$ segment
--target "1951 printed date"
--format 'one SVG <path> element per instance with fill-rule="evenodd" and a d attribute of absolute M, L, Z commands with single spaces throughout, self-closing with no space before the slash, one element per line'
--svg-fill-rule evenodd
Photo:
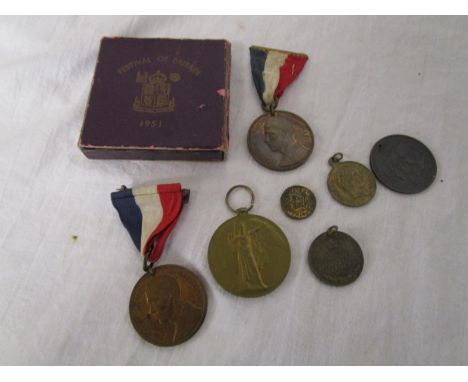
<path fill-rule="evenodd" d="M 161 128 L 162 126 L 162 120 L 156 119 L 143 119 L 145 120 L 140 120 L 139 125 L 139 127 L 156 128 Z"/>

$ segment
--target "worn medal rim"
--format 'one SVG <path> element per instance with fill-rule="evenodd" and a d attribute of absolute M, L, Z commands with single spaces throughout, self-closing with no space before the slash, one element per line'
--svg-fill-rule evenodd
<path fill-rule="evenodd" d="M 134 329 L 142 339 L 154 345 L 161 347 L 170 347 L 179 345 L 189 340 L 198 332 L 204 321 L 207 313 L 208 303 L 208 299 L 206 289 L 200 277 L 192 271 L 182 266 L 173 264 L 168 264 L 159 266 L 153 268 L 151 273 L 144 273 L 133 287 L 129 303 L 129 310 L 130 320 Z M 132 313 L 132 301 L 135 297 L 138 285 L 147 277 L 156 277 L 156 273 L 160 270 L 165 268 L 182 270 L 190 275 L 196 282 L 199 288 L 200 293 L 203 299 L 203 306 L 202 313 L 198 321 L 191 330 L 190 334 L 182 338 L 178 341 L 170 344 L 160 343 L 149 338 L 145 337 L 145 336 L 136 324 L 134 320 L 134 316 Z"/>
<path fill-rule="evenodd" d="M 267 218 L 255 214 L 245 213 L 241 213 L 227 220 L 220 225 L 213 234 L 208 245 L 208 263 L 211 273 L 218 285 L 222 287 L 227 292 L 238 297 L 249 298 L 255 298 L 264 296 L 274 291 L 282 284 L 289 272 L 291 264 L 291 247 L 288 238 L 279 226 Z M 219 256 L 219 253 L 215 255 L 211 246 L 217 235 L 226 225 L 230 224 L 241 214 L 244 216 L 260 219 L 273 226 L 281 235 L 288 248 L 287 254 L 288 260 L 288 264 L 282 275 L 281 279 L 276 281 L 275 285 L 265 290 L 247 295 L 230 290 L 226 287 L 222 280 L 213 269 L 213 256 Z"/>
<path fill-rule="evenodd" d="M 316 206 L 316 198 L 314 193 L 308 188 L 304 186 L 300 185 L 293 185 L 288 187 L 283 191 L 283 192 L 281 196 L 280 201 L 281 208 L 285 215 L 292 219 L 297 220 L 302 220 L 307 218 L 311 216 L 315 210 Z M 292 188 L 300 188 L 306 191 L 306 192 L 310 194 L 312 202 L 313 202 L 313 207 L 309 210 L 307 215 L 303 217 L 292 214 L 290 210 L 288 209 L 287 208 L 285 204 L 285 200 L 284 200 Z"/>
<path fill-rule="evenodd" d="M 408 195 L 415 194 L 422 192 L 431 186 L 437 175 L 437 163 L 431 150 L 421 141 L 413 137 L 401 134 L 392 134 L 379 139 L 374 145 L 371 151 L 369 161 L 370 159 L 370 166 L 375 176 L 380 183 L 389 189 L 395 192 Z M 391 140 L 396 139 L 411 141 L 417 144 L 426 155 L 426 158 L 430 160 L 432 163 L 434 170 L 432 174 L 428 173 L 428 175 L 424 178 L 425 182 L 414 190 L 405 189 L 394 183 L 388 182 L 383 175 L 379 168 L 379 162 L 382 162 L 382 157 L 377 160 L 377 153 L 382 144 L 386 140 Z"/>
<path fill-rule="evenodd" d="M 325 232 L 316 237 L 309 248 L 308 255 L 308 263 L 311 270 L 318 279 L 322 282 L 329 285 L 339 287 L 348 285 L 356 281 L 362 273 L 364 266 L 364 258 L 362 249 L 357 241 L 353 237 L 346 233 L 338 230 L 338 227 L 332 226 Z M 319 255 L 319 248 L 320 242 L 333 235 L 341 236 L 343 239 L 352 242 L 358 250 L 357 255 L 359 259 L 359 267 L 357 271 L 350 273 L 345 277 L 330 277 L 320 272 L 315 266 L 313 259 L 314 257 Z"/>
<path fill-rule="evenodd" d="M 369 203 L 374 197 L 376 193 L 377 184 L 376 183 L 376 179 L 373 172 L 368 168 L 364 165 L 358 162 L 352 161 L 345 161 L 341 162 L 339 161 L 333 163 L 332 167 L 328 175 L 327 182 L 327 186 L 330 193 L 334 200 L 345 206 L 350 207 L 360 207 L 365 205 Z M 351 164 L 365 171 L 368 176 L 367 178 L 369 181 L 368 183 L 371 187 L 371 196 L 366 200 L 362 203 L 360 203 L 342 198 L 335 192 L 334 185 L 332 182 L 332 177 L 337 170 L 338 167 L 347 164 Z"/>
<path fill-rule="evenodd" d="M 297 168 L 304 164 L 308 159 L 312 153 L 315 145 L 315 138 L 312 130 L 307 122 L 303 118 L 296 114 L 288 111 L 278 110 L 273 110 L 275 111 L 263 113 L 252 122 L 249 129 L 247 138 L 248 148 L 249 152 L 256 162 L 265 167 L 271 170 L 280 172 L 285 171 L 289 171 Z M 298 120 L 303 123 L 305 128 L 310 132 L 311 136 L 312 144 L 305 157 L 299 161 L 292 164 L 288 166 L 284 166 L 280 168 L 273 166 L 267 162 L 263 161 L 257 156 L 250 138 L 254 128 L 258 121 L 267 116 L 277 114 L 277 113 L 290 115 Z"/>

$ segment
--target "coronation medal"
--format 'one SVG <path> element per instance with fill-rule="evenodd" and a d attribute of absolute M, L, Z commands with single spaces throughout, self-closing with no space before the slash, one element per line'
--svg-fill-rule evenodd
<path fill-rule="evenodd" d="M 357 207 L 365 205 L 374 197 L 376 190 L 376 181 L 372 172 L 366 167 L 358 162 L 348 161 L 341 162 L 343 155 L 342 153 L 336 153 L 330 158 L 329 163 L 332 168 L 328 176 L 327 183 L 329 191 L 335 200 L 344 205 L 352 207 Z"/>
<path fill-rule="evenodd" d="M 142 338 L 155 345 L 162 346 L 171 346 L 179 344 L 187 340 L 195 334 L 202 324 L 206 314 L 207 306 L 207 297 L 205 289 L 201 281 L 194 273 L 183 267 L 175 265 L 154 266 L 156 261 L 161 257 L 166 240 L 176 224 L 184 203 L 188 201 L 189 190 L 182 190 L 180 184 L 166 184 L 155 186 L 128 189 L 124 186 L 119 190 L 111 194 L 112 203 L 117 210 L 122 222 L 127 229 L 135 245 L 140 251 L 143 258 L 143 269 L 145 273 L 136 284 L 131 295 L 129 309 L 131 322 L 135 329 Z"/>
<path fill-rule="evenodd" d="M 251 70 L 256 89 L 266 113 L 257 118 L 251 125 L 248 135 L 248 147 L 251 154 L 258 163 L 272 170 L 283 171 L 295 169 L 304 163 L 311 154 L 314 144 L 314 139 L 312 131 L 306 121 L 295 114 L 289 112 L 276 110 L 279 100 L 285 89 L 289 85 L 297 78 L 308 59 L 308 55 L 261 47 L 251 46 L 250 51 Z"/>
<path fill-rule="evenodd" d="M 290 266 L 291 255 L 289 243 L 285 235 L 279 227 L 271 221 L 261 216 L 247 213 L 253 208 L 254 198 L 253 192 L 248 186 L 238 185 L 231 188 L 226 195 L 226 203 L 229 209 L 237 215 L 223 223 L 214 233 L 209 244 L 208 253 L 208 260 L 210 269 L 217 282 L 226 290 L 235 295 L 243 297 L 253 297 L 262 296 L 269 293 L 279 286 L 287 274 Z M 232 191 L 239 188 L 249 191 L 251 198 L 250 206 L 234 209 L 228 201 Z"/>

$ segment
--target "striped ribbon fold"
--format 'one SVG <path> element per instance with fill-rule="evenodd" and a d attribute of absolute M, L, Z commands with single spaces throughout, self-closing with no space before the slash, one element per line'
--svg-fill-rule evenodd
<path fill-rule="evenodd" d="M 111 197 L 112 203 L 118 212 L 121 220 L 123 224 L 128 231 L 135 245 L 144 257 L 148 250 L 152 250 L 147 260 L 151 263 L 156 262 L 161 256 L 167 239 L 177 222 L 181 212 L 183 204 L 183 191 L 179 183 L 125 189 L 111 193 Z"/>
<path fill-rule="evenodd" d="M 256 46 L 250 46 L 250 55 L 251 69 L 254 83 L 258 94 L 262 102 L 263 106 L 275 105 L 278 100 L 282 95 L 286 87 L 288 86 L 297 78 L 308 59 L 306 54 L 289 52 L 275 49 Z"/>

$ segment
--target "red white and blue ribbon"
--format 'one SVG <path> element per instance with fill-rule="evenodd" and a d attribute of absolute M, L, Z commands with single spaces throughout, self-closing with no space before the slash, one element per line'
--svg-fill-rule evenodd
<path fill-rule="evenodd" d="M 144 257 L 148 250 L 152 250 L 147 259 L 151 263 L 156 262 L 160 257 L 163 251 L 166 240 L 176 224 L 181 212 L 183 203 L 183 198 L 181 184 L 167 184 L 129 189 L 125 189 L 111 193 L 111 197 L 112 203 L 117 210 L 119 214 L 121 221 L 128 231 L 135 245 Z"/>
<path fill-rule="evenodd" d="M 290 52 L 274 49 L 255 46 L 251 46 L 250 51 L 251 69 L 255 86 L 258 94 L 264 106 L 275 105 L 278 100 L 282 95 L 286 87 L 290 85 L 299 75 L 309 57 L 304 54 Z"/>

